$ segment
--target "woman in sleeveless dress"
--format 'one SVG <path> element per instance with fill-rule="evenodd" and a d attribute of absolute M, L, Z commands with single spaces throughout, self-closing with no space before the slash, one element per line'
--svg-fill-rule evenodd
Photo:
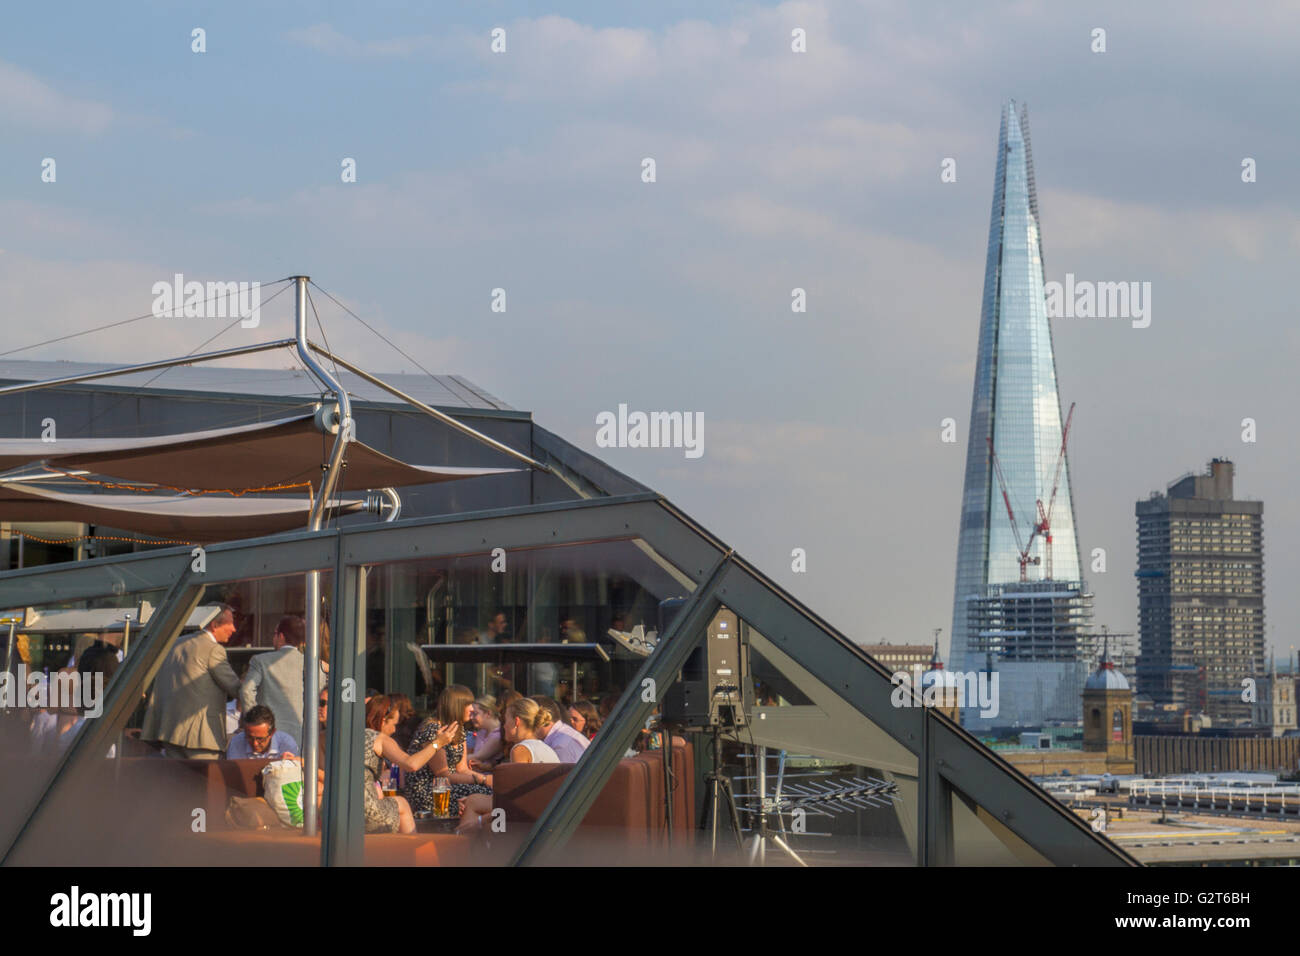
<path fill-rule="evenodd" d="M 508 761 L 514 763 L 561 763 L 560 759 L 554 750 L 541 739 L 538 725 L 542 723 L 542 708 L 530 698 L 519 698 L 510 703 L 503 714 L 502 731 L 504 738 L 510 745 Z M 471 794 L 461 802 L 461 817 L 460 832 L 482 826 L 484 817 L 492 812 L 491 795 Z M 491 787 L 492 776 L 487 774 L 484 781 Z"/>
<path fill-rule="evenodd" d="M 487 775 L 472 769 L 467 761 L 464 729 L 458 729 L 457 734 L 425 768 L 406 777 L 404 793 L 414 811 L 431 811 L 433 807 L 433 785 L 436 778 L 443 778 L 449 782 L 451 795 L 449 806 L 456 807 L 460 801 L 472 795 L 490 796 L 491 791 Z M 442 727 L 451 725 L 462 728 L 469 719 L 474 702 L 473 691 L 462 685 L 450 685 L 440 693 L 435 717 L 424 720 L 412 737 L 409 749 L 413 751 L 438 737 Z"/>
<path fill-rule="evenodd" d="M 400 796 L 384 797 L 379 783 L 384 760 L 411 775 L 423 770 L 434 756 L 460 732 L 458 723 L 451 723 L 437 732 L 416 752 L 409 754 L 396 744 L 391 735 L 400 717 L 399 711 L 386 695 L 378 695 L 369 699 L 366 708 L 366 725 L 363 752 L 363 805 L 365 832 L 398 832 L 406 834 L 415 832 L 414 818 L 408 802 Z"/>

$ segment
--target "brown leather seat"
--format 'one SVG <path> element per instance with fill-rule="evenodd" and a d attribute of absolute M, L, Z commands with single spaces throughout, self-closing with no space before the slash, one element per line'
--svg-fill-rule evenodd
<path fill-rule="evenodd" d="M 661 840 L 666 826 L 662 751 L 650 751 L 620 761 L 580 825 L 580 829 L 601 830 L 607 836 L 617 831 L 629 845 L 646 846 Z M 507 823 L 531 823 L 539 817 L 575 764 L 501 764 L 494 770 L 494 808 L 505 809 Z M 673 802 L 675 831 L 691 831 L 695 825 L 694 774 L 693 752 L 690 745 L 678 743 L 673 746 L 673 767 L 676 783 Z"/>

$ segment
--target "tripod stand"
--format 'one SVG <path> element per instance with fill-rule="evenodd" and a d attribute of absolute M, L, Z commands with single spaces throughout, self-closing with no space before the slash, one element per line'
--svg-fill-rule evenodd
<path fill-rule="evenodd" d="M 704 779 L 709 791 L 709 796 L 705 811 L 710 823 L 711 833 L 711 855 L 716 857 L 717 849 L 719 803 L 724 799 L 738 849 L 743 851 L 743 842 L 737 808 L 730 780 L 720 773 L 721 766 L 720 745 L 720 729 L 716 721 L 712 727 L 712 768 Z"/>
<path fill-rule="evenodd" d="M 766 865 L 767 846 L 769 841 L 800 866 L 809 866 L 786 841 L 787 835 L 783 818 L 780 812 L 781 794 L 785 771 L 786 751 L 781 751 L 778 758 L 778 770 L 775 797 L 770 802 L 767 795 L 767 748 L 762 746 L 757 748 L 758 818 L 748 856 L 750 865 Z M 772 833 L 769 829 L 767 818 L 769 806 L 775 807 L 780 833 Z"/>

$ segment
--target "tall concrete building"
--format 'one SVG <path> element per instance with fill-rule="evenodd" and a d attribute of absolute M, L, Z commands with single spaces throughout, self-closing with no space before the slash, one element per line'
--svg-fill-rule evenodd
<path fill-rule="evenodd" d="M 998 671 L 1000 686 L 998 725 L 1040 725 L 1052 719 L 1078 720 L 1080 696 L 1091 659 L 1091 600 L 1081 574 L 1068 461 L 1063 454 L 1063 427 L 1050 322 L 1047 315 L 1042 244 L 1026 108 L 1010 101 L 1002 110 L 961 512 L 949 660 L 954 669 Z M 965 725 L 983 730 L 990 723 L 970 709 L 962 714 Z M 1049 521 L 1041 521 L 1040 502 Z"/>
<path fill-rule="evenodd" d="M 1187 474 L 1169 485 L 1165 494 L 1153 492 L 1148 500 L 1137 502 L 1139 627 L 1141 651 L 1137 673 L 1139 694 L 1150 698 L 1159 710 L 1205 712 L 1216 726 L 1250 723 L 1253 703 L 1242 698 L 1244 678 L 1255 678 L 1264 670 L 1264 597 L 1262 527 L 1263 502 L 1233 499 L 1234 463 L 1215 458 L 1204 475 Z"/>

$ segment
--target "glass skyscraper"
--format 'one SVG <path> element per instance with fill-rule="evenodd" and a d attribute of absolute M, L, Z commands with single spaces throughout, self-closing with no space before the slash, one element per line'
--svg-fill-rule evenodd
<path fill-rule="evenodd" d="M 1063 419 L 1058 393 L 1051 329 L 1047 315 L 1041 235 L 1026 108 L 1010 100 L 1002 110 L 960 523 L 950 655 L 951 667 L 974 671 L 991 667 L 1000 674 L 999 716 L 981 721 L 969 707 L 962 715 L 971 726 L 1039 724 L 1052 719 L 1078 719 L 1079 694 L 1087 672 L 1091 602 L 1082 580 L 1068 465 L 1064 460 L 1050 517 L 1051 561 L 1045 534 L 1032 534 L 1039 520 L 1038 501 L 1048 508 L 1062 443 Z M 1022 581 L 1021 555 L 990 452 L 990 443 L 1002 472 L 1021 540 L 1029 545 Z"/>

